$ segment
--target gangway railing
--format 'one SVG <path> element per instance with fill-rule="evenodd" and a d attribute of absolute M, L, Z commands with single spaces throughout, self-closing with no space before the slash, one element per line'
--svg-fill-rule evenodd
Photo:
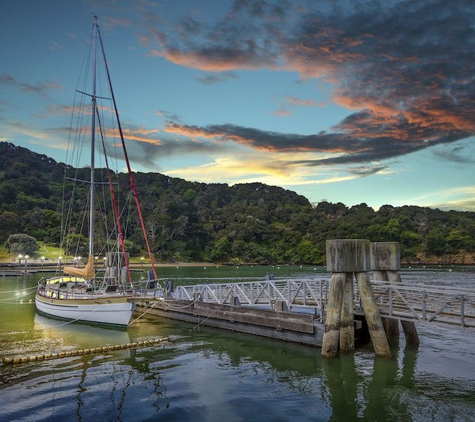
<path fill-rule="evenodd" d="M 206 284 L 183 286 L 178 286 L 175 291 L 174 297 L 177 299 L 188 300 L 198 300 L 211 303 L 222 304 L 232 304 L 236 297 L 241 305 L 249 305 L 253 306 L 262 305 L 272 307 L 276 301 L 281 301 L 285 303 L 288 309 L 305 308 L 303 307 L 314 308 L 319 315 L 322 315 L 327 299 L 329 280 L 291 279 L 285 280 L 260 280 L 219 284 Z"/>
<path fill-rule="evenodd" d="M 304 309 L 313 309 L 317 319 L 323 321 L 325 316 L 327 303 L 330 279 L 303 279 L 290 279 L 258 280 L 178 286 L 173 294 L 175 299 L 198 301 L 220 304 L 235 304 L 236 298 L 242 306 L 264 306 L 272 309 L 277 301 L 284 302 L 289 310 L 298 312 Z M 380 315 L 385 318 L 424 323 L 457 326 L 465 328 L 475 328 L 475 290 L 440 286 L 419 285 L 415 286 L 409 286 L 402 283 L 392 283 L 373 280 L 372 285 Z M 358 291 L 355 285 L 354 290 L 354 307 L 355 313 L 363 313 Z"/>
<path fill-rule="evenodd" d="M 452 325 L 469 328 L 475 328 L 475 290 L 441 286 L 430 286 L 426 285 L 410 286 L 399 283 L 394 283 L 375 281 L 372 285 L 379 311 L 382 317 L 417 322 L 436 323 L 446 325 Z"/>

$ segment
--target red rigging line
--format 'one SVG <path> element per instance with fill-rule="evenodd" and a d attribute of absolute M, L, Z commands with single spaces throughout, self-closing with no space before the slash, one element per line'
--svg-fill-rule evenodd
<path fill-rule="evenodd" d="M 96 111 L 101 137 L 104 154 L 105 161 L 107 172 L 110 192 L 116 221 L 118 234 L 122 252 L 129 281 L 132 287 L 132 278 L 129 266 L 129 260 L 128 260 L 125 242 L 121 225 L 120 218 L 115 191 L 113 185 L 109 164 L 108 157 L 105 145 L 101 122 L 99 112 L 96 106 Z"/>
<path fill-rule="evenodd" d="M 109 71 L 102 39 L 98 24 L 97 29 L 102 52 L 104 58 L 105 66 L 114 107 L 114 111 L 116 115 L 118 126 L 120 136 L 129 176 L 132 191 L 135 201 L 143 234 L 152 268 L 155 279 L 158 279 L 157 275 L 153 257 L 147 235 L 139 201 L 137 192 L 127 152 L 122 129 L 119 117 L 114 93 L 112 85 Z"/>

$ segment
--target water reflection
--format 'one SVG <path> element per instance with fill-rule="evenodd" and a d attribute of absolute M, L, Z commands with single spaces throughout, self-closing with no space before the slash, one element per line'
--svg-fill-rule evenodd
<path fill-rule="evenodd" d="M 393 358 L 375 358 L 371 349 L 361 349 L 353 354 L 344 354 L 334 359 L 322 359 L 319 349 L 276 341 L 163 319 L 140 319 L 126 331 L 109 330 L 104 328 L 65 323 L 35 314 L 34 306 L 17 304 L 1 303 L 3 317 L 0 335 L 2 354 L 9 355 L 55 352 L 120 344 L 166 336 L 172 339 L 169 345 L 133 350 L 125 350 L 39 362 L 15 366 L 0 366 L 1 420 L 76 420 L 81 421 L 112 420 L 223 421 L 297 420 L 302 421 L 406 421 L 447 420 L 468 421 L 475 412 L 475 374 L 472 368 L 475 357 L 475 341 L 464 331 L 421 328 L 421 349 L 405 348 L 402 334 L 400 343 L 392 343 Z M 6 280 L 2 287 L 7 291 L 31 287 L 20 280 Z"/>
<path fill-rule="evenodd" d="M 81 349 L 106 346 L 120 344 L 125 344 L 131 342 L 130 333 L 127 331 L 104 328 L 96 326 L 80 324 L 75 324 L 58 320 L 35 314 L 34 319 L 34 333 L 40 333 L 45 343 L 53 344 L 64 351 L 72 348 Z"/>

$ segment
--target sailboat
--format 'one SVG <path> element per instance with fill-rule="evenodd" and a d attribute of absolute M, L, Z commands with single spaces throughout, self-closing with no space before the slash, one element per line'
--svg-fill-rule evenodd
<path fill-rule="evenodd" d="M 90 176 L 86 183 L 89 185 L 87 200 L 88 214 L 89 228 L 88 257 L 87 264 L 83 267 L 76 265 L 62 267 L 59 260 L 59 274 L 49 278 L 44 278 L 39 281 L 35 298 L 35 302 L 38 313 L 75 322 L 119 327 L 124 329 L 129 323 L 135 308 L 134 300 L 137 296 L 131 277 L 129 258 L 119 217 L 121 213 L 118 208 L 114 185 L 109 167 L 104 139 L 107 135 L 103 126 L 98 99 L 104 99 L 96 93 L 97 80 L 97 57 L 100 46 L 105 67 L 111 103 L 111 113 L 115 118 L 129 175 L 130 182 L 152 267 L 152 279 L 158 282 L 153 262 L 153 258 L 148 241 L 127 153 L 116 105 L 98 22 L 97 16 L 94 16 L 92 35 L 92 93 L 77 90 L 80 94 L 91 98 L 90 120 Z M 98 258 L 95 254 L 96 189 L 98 184 L 108 185 L 109 190 L 108 194 L 111 201 L 114 217 L 114 231 L 117 238 L 115 242 L 107 238 L 106 243 L 117 245 L 117 251 L 104 252 L 104 268 L 98 268 Z M 108 178 L 108 182 L 98 182 L 95 172 L 96 149 L 100 149 L 96 142 L 96 135 L 100 136 L 105 157 Z M 70 229 L 69 233 L 77 234 L 78 229 Z M 79 181 L 77 176 L 68 180 Z"/>

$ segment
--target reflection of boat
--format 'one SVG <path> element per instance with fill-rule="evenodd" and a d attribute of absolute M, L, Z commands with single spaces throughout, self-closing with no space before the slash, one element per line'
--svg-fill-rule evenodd
<path fill-rule="evenodd" d="M 65 171 L 65 184 L 74 185 L 71 192 L 78 193 L 83 192 L 87 199 L 83 210 L 78 210 L 77 199 L 72 200 L 74 193 L 62 196 L 69 200 L 69 205 L 65 207 L 69 218 L 74 214 L 80 216 L 88 215 L 89 224 L 87 233 L 82 234 L 82 227 L 87 226 L 84 222 L 74 227 L 69 221 L 63 222 L 64 231 L 62 245 L 74 239 L 77 251 L 88 243 L 88 261 L 83 269 L 76 260 L 74 266 L 65 266 L 59 276 L 40 280 L 35 299 L 37 310 L 41 313 L 56 317 L 86 323 L 102 324 L 126 327 L 130 321 L 135 307 L 132 279 L 129 267 L 129 259 L 119 217 L 120 213 L 112 177 L 113 173 L 109 168 L 108 152 L 111 148 L 106 141 L 111 131 L 104 128 L 104 109 L 111 111 L 111 115 L 117 120 L 115 124 L 119 131 L 134 198 L 139 206 L 122 132 L 118 116 L 96 15 L 94 15 L 92 53 L 93 66 L 92 77 L 92 87 L 78 92 L 91 98 L 92 106 L 89 113 L 91 118 L 90 137 L 90 146 L 79 146 L 78 151 L 86 148 L 91 150 L 90 168 L 85 172 L 71 167 L 65 169 L 76 171 L 72 176 L 68 176 Z M 107 232 L 102 235 L 103 242 L 116 248 L 116 252 L 105 252 L 104 263 L 105 270 L 100 276 L 97 266 L 98 257 L 94 256 L 95 240 L 95 219 L 101 222 L 108 222 L 114 220 L 114 233 Z M 99 105 L 98 102 L 107 99 L 96 94 L 97 61 L 96 46 L 101 48 L 110 95 L 111 105 Z M 106 169 L 95 173 L 96 148 L 102 150 Z M 96 215 L 99 211 L 95 208 L 114 210 L 114 218 L 103 217 L 100 221 Z M 74 183 L 81 182 L 81 176 L 88 179 L 89 193 Z M 95 201 L 96 190 L 101 191 L 101 186 L 105 198 L 103 202 Z M 79 134 L 75 140 L 82 140 L 78 137 L 84 132 L 82 122 L 77 124 Z M 155 270 L 148 242 L 145 238 L 154 274 L 156 279 Z M 138 213 L 144 234 L 145 230 L 140 209 Z M 106 178 L 105 182 L 98 181 L 99 172 Z M 66 245 L 69 255 L 74 248 Z M 111 237 L 116 237 L 118 241 L 111 241 Z M 105 206 L 107 200 L 112 206 Z M 86 94 L 85 90 L 90 90 L 91 94 Z M 78 158 L 72 154 L 77 163 Z M 96 146 L 96 135 L 99 140 Z M 108 186 L 108 190 L 103 187 Z"/>
<path fill-rule="evenodd" d="M 107 329 L 107 327 L 91 326 L 80 324 L 72 324 L 43 316 L 37 313 L 34 318 L 34 331 L 41 332 L 42 344 L 42 353 L 49 353 L 73 349 L 82 349 L 109 346 L 109 345 L 126 344 L 131 342 L 129 331 L 112 329 Z"/>

